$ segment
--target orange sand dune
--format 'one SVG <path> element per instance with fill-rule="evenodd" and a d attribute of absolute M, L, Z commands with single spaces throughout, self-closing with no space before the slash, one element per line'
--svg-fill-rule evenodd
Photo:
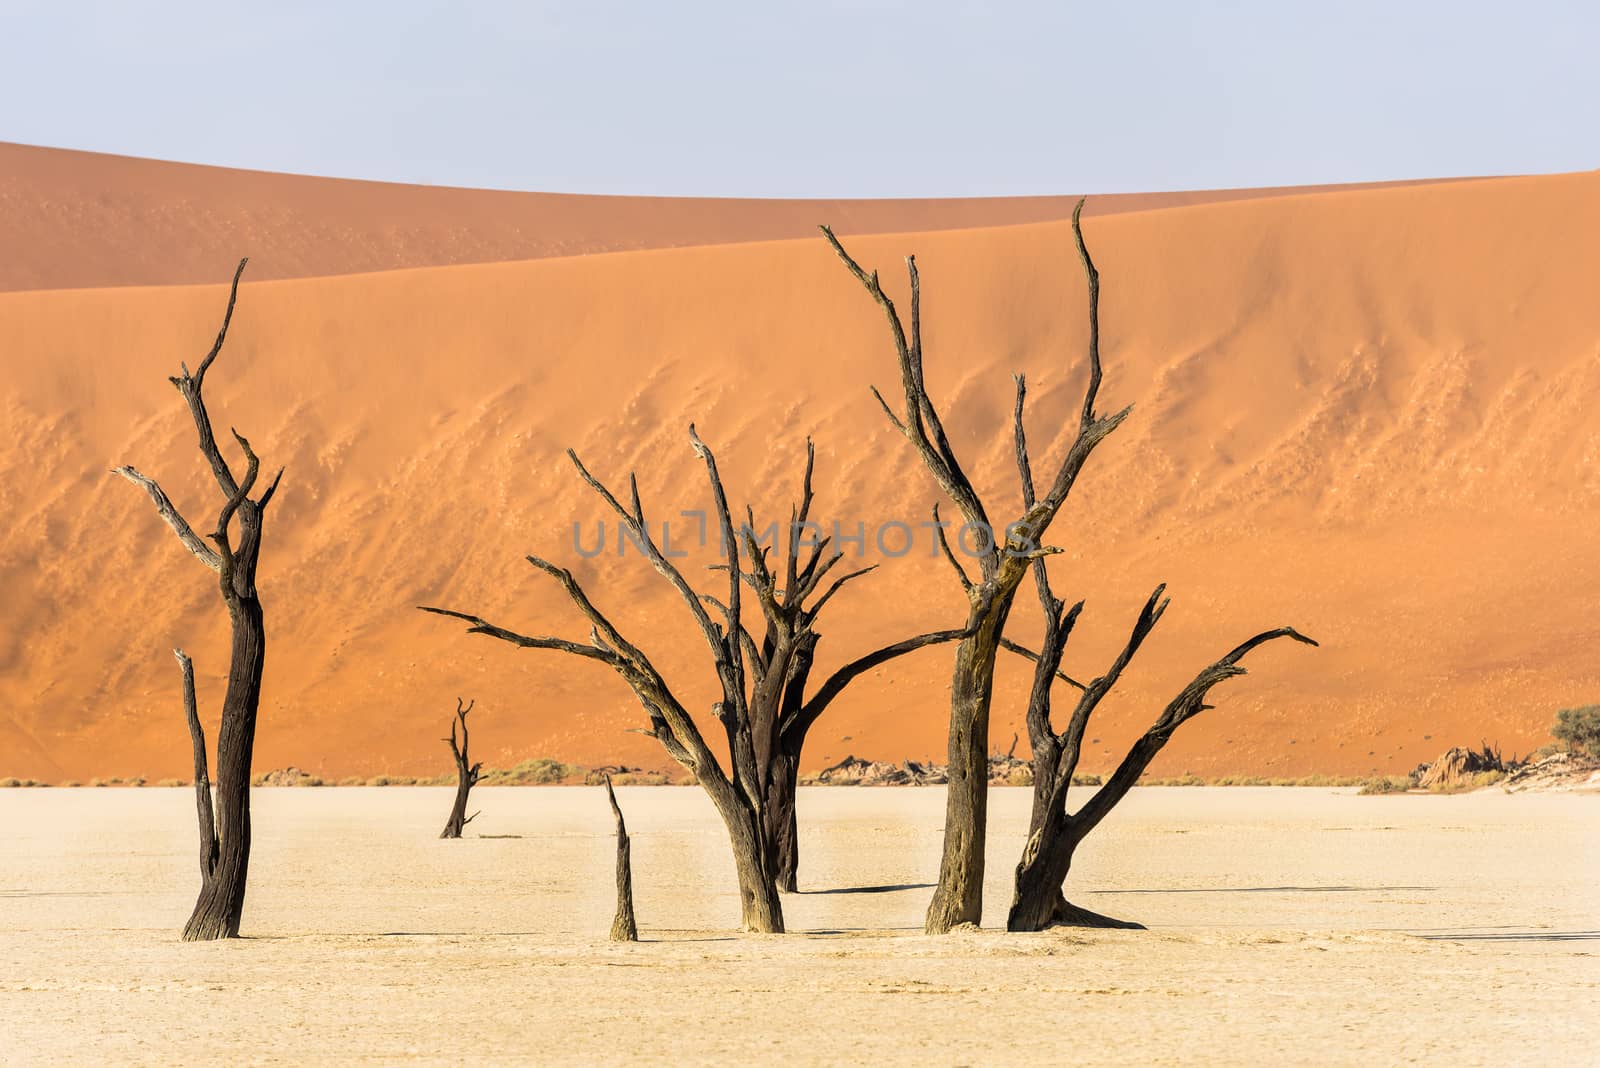
<path fill-rule="evenodd" d="M 0 290 L 210 283 L 226 277 L 241 254 L 252 256 L 252 277 L 259 280 L 806 236 L 819 218 L 830 219 L 841 233 L 953 229 L 1065 218 L 1075 199 L 1068 196 L 913 200 L 782 200 L 592 196 L 441 188 L 235 170 L 0 142 Z M 1215 200 L 1272 196 L 1284 190 L 1255 189 L 1096 197 L 1094 211 L 1105 213 Z"/>
<path fill-rule="evenodd" d="M 1284 775 L 1402 770 L 1459 741 L 1536 746 L 1556 708 L 1600 696 L 1600 556 L 1592 549 L 1600 507 L 1600 304 L 1600 175 L 1586 174 L 1274 198 L 1100 217 L 1085 226 L 1105 277 L 1106 406 L 1137 403 L 1131 419 L 1098 452 L 1053 534 L 1057 592 L 1089 599 L 1065 665 L 1080 677 L 1102 668 L 1152 585 L 1166 579 L 1175 603 L 1091 731 L 1090 771 L 1103 769 L 1191 672 L 1257 629 L 1292 622 L 1325 647 L 1268 647 L 1169 748 L 1158 770 Z M 667 519 L 707 503 L 686 423 L 716 447 L 732 492 L 774 517 L 794 492 L 805 435 L 818 440 L 818 517 L 843 524 L 922 521 L 936 491 L 868 396 L 869 382 L 893 392 L 895 373 L 881 318 L 818 237 L 808 239 L 245 284 L 231 342 L 208 383 L 214 413 L 288 471 L 269 520 L 262 583 L 271 640 L 257 766 L 296 765 L 326 775 L 442 772 L 449 764 L 440 737 L 457 694 L 475 697 L 478 755 L 496 765 L 532 756 L 664 764 L 624 686 L 602 668 L 555 654 L 518 651 L 411 609 L 422 602 L 472 609 L 524 631 L 587 634 L 551 586 L 520 560 L 529 551 L 569 562 L 598 602 L 698 702 L 710 695 L 702 657 L 675 597 L 636 555 L 580 560 L 571 544 L 576 520 L 589 544 L 603 511 L 561 457 L 568 444 L 614 484 L 636 469 L 648 510 Z M 157 477 L 197 525 L 216 513 L 181 405 L 164 376 L 205 351 L 225 290 L 210 286 L 1 294 L 0 506 L 0 773 L 46 778 L 184 774 L 188 759 L 171 646 L 195 655 L 206 710 L 220 700 L 227 628 L 208 573 L 184 553 L 139 492 L 107 473 L 126 461 Z M 929 376 L 959 451 L 998 513 L 1017 497 L 1010 457 L 1011 371 L 1028 372 L 1036 464 L 1058 456 L 1082 385 L 1083 287 L 1065 223 L 856 238 L 851 248 L 901 290 L 899 256 L 915 250 L 923 273 Z M 934 649 L 868 676 L 818 727 L 808 761 L 942 754 L 949 654 Z M 879 641 L 960 620 L 961 595 L 921 530 L 912 551 L 846 592 L 825 619 L 824 668 Z M 998 687 L 994 742 L 1003 749 L 1020 723 L 1026 673 L 1011 666 Z M 1025 638 L 1038 612 L 1025 593 L 1012 629 Z"/>

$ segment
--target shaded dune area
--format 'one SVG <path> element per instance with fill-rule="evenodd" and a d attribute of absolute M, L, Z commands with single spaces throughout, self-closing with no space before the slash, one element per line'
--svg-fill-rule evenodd
<path fill-rule="evenodd" d="M 778 520 L 797 492 L 807 434 L 817 441 L 817 519 L 867 537 L 845 551 L 882 566 L 831 605 L 818 658 L 823 670 L 903 634 L 960 625 L 964 597 L 923 526 L 938 491 L 867 392 L 898 386 L 883 318 L 809 227 L 830 221 L 899 300 L 906 252 L 921 268 L 928 375 L 957 451 L 996 512 L 1019 506 L 1010 435 L 1013 371 L 1027 372 L 1035 469 L 1051 468 L 1071 437 L 1084 384 L 1085 296 L 1063 198 L 962 201 L 673 201 L 447 190 L 298 178 L 0 145 L 0 360 L 0 508 L 0 773 L 46 779 L 186 775 L 188 757 L 172 645 L 195 657 L 202 710 L 214 716 L 227 671 L 226 618 L 208 575 L 110 467 L 127 462 L 158 478 L 190 520 L 208 530 L 219 504 L 167 375 L 200 358 L 214 336 L 233 259 L 252 255 L 229 343 L 206 384 L 213 414 L 287 472 L 269 518 L 261 582 L 270 638 L 256 765 L 344 775 L 436 773 L 449 764 L 441 736 L 458 694 L 476 698 L 474 752 L 493 766 L 541 755 L 582 763 L 665 764 L 629 692 L 602 666 L 492 642 L 412 609 L 423 602 L 470 610 L 527 633 L 588 634 L 557 588 L 521 560 L 530 551 L 563 563 L 699 710 L 712 698 L 701 639 L 672 590 L 606 526 L 605 552 L 590 558 L 598 522 L 609 517 L 562 455 L 568 445 L 613 486 L 635 470 L 648 516 L 670 520 L 692 576 L 715 555 L 683 513 L 709 501 L 687 424 L 715 447 L 731 496 Z M 1600 313 L 1600 175 L 1579 175 L 1102 200 L 1083 225 L 1102 272 L 1106 409 L 1134 403 L 1129 421 L 1098 450 L 1050 536 L 1056 593 L 1088 601 L 1064 661 L 1076 678 L 1102 672 L 1153 585 L 1166 580 L 1174 604 L 1096 720 L 1083 769 L 1103 772 L 1193 672 L 1256 630 L 1290 623 L 1324 643 L 1315 655 L 1267 647 L 1164 752 L 1156 773 L 1300 775 L 1405 771 L 1457 741 L 1536 747 L 1556 710 L 1600 693 L 1594 531 L 1600 512 Z M 868 674 L 813 732 L 808 767 L 845 756 L 943 758 L 950 655 L 933 648 Z M 1008 662 L 997 679 L 994 747 L 1022 729 L 1028 672 Z M 1025 587 L 1010 630 L 1021 641 L 1037 635 L 1038 608 Z"/>

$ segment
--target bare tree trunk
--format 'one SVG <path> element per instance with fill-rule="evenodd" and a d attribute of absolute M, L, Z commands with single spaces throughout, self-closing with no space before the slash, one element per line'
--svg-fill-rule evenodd
<path fill-rule="evenodd" d="M 1032 833 L 1016 870 L 1014 897 L 1007 919 L 1007 929 L 1014 932 L 1039 931 L 1055 926 L 1125 929 L 1144 929 L 1143 925 L 1102 915 L 1073 905 L 1065 899 L 1063 889 L 1080 836 L 1072 834 L 1069 824 L 1053 811 L 1042 827 Z"/>
<path fill-rule="evenodd" d="M 631 872 L 630 840 L 626 830 L 623 814 L 617 801 L 609 773 L 603 778 L 609 803 L 615 819 L 617 843 L 616 878 L 617 898 L 616 912 L 610 932 L 611 941 L 639 941 L 633 903 Z"/>
<path fill-rule="evenodd" d="M 233 650 L 218 739 L 216 801 L 218 854 L 212 877 L 204 883 L 182 936 L 185 942 L 238 937 L 246 889 L 251 837 L 249 797 L 254 736 L 264 662 L 265 642 L 263 615 L 259 601 L 253 596 L 230 603 L 230 615 L 233 626 Z"/>
<path fill-rule="evenodd" d="M 977 631 L 958 645 L 951 691 L 951 714 L 948 736 L 948 776 L 943 850 L 938 884 L 925 916 L 925 931 L 930 934 L 944 933 L 962 924 L 981 924 L 986 838 L 989 722 L 995 661 L 1010 602 L 1007 598 L 998 607 L 968 622 Z"/>
<path fill-rule="evenodd" d="M 734 856 L 740 897 L 741 919 L 741 930 L 750 933 L 784 933 L 785 927 L 780 897 L 776 883 L 766 868 L 759 843 L 751 828 L 751 834 L 743 831 L 734 833 Z"/>
<path fill-rule="evenodd" d="M 446 825 L 439 835 L 440 839 L 461 839 L 465 824 L 477 815 L 467 816 L 466 811 L 472 780 L 464 776 L 459 776 L 456 794 Z"/>
<path fill-rule="evenodd" d="M 458 782 L 454 802 L 447 822 L 439 837 L 443 839 L 459 839 L 466 824 L 478 814 L 467 816 L 466 812 L 470 790 L 478 781 L 482 763 L 470 763 L 468 731 L 466 717 L 476 702 L 468 702 L 463 708 L 462 701 L 459 697 L 456 714 L 451 725 L 451 735 L 443 740 L 448 743 L 457 770 Z M 456 730 L 458 723 L 460 728 L 460 744 L 456 739 Z"/>
<path fill-rule="evenodd" d="M 759 813 L 737 799 L 734 786 L 723 782 L 709 792 L 727 827 L 734 860 L 740 901 L 741 931 L 749 933 L 784 933 L 785 927 L 781 902 L 773 870 L 768 866 Z"/>
<path fill-rule="evenodd" d="M 763 808 L 764 834 L 768 855 L 768 866 L 773 873 L 779 892 L 796 894 L 799 862 L 796 804 L 799 753 L 779 752 L 770 761 L 766 799 Z"/>

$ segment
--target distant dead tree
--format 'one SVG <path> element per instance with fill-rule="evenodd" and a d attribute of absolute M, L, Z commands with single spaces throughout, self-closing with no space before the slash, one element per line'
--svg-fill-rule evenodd
<path fill-rule="evenodd" d="M 793 889 L 796 858 L 794 795 L 801 749 L 807 731 L 850 682 L 872 668 L 918 648 L 962 637 L 960 630 L 929 632 L 887 645 L 841 666 L 806 697 L 818 636 L 814 625 L 821 610 L 848 582 L 873 570 L 872 566 L 842 573 L 828 582 L 844 553 L 829 550 L 831 538 L 807 536 L 814 454 L 809 442 L 801 503 L 792 510 L 786 557 L 779 566 L 768 566 L 770 548 L 759 545 L 752 510 L 736 532 L 714 455 L 690 426 L 690 442 L 707 469 L 728 585 L 723 598 L 698 593 L 653 538 L 639 498 L 636 478 L 629 474 L 629 501 L 626 506 L 567 451 L 580 476 L 617 516 L 621 531 L 676 590 L 708 647 L 722 694 L 711 710 L 725 732 L 732 760 L 726 771 L 707 745 L 695 721 L 647 657 L 592 602 L 569 572 L 539 557 L 527 557 L 534 567 L 555 579 L 592 625 L 587 645 L 552 637 L 527 637 L 463 612 L 423 606 L 421 610 L 468 621 L 469 632 L 489 635 L 522 647 L 557 650 L 606 664 L 628 683 L 650 718 L 647 732 L 705 788 L 728 828 L 740 891 L 743 930 L 759 932 L 783 931 L 779 888 Z M 766 624 L 760 640 L 743 623 L 741 586 L 753 591 Z"/>
<path fill-rule="evenodd" d="M 904 409 L 897 414 L 875 388 L 873 392 L 893 426 L 911 443 L 935 480 L 963 515 L 962 544 L 970 533 L 976 538 L 977 579 L 970 577 L 939 530 L 941 547 L 968 596 L 968 620 L 956 652 L 950 702 L 947 808 L 939 882 L 924 921 L 927 933 L 941 933 L 963 924 L 978 924 L 981 919 L 987 808 L 989 725 L 996 651 L 1009 645 L 1002 635 L 1017 592 L 1032 563 L 1057 550 L 1042 543 L 1095 447 L 1124 421 L 1132 406 L 1109 415 L 1098 414 L 1095 407 L 1102 379 L 1099 321 L 1099 276 L 1081 234 L 1081 199 L 1072 216 L 1072 230 L 1088 288 L 1088 379 L 1075 437 L 1042 495 L 1034 493 L 1030 476 L 1022 514 L 1008 524 L 997 527 L 954 452 L 941 418 L 927 391 L 924 369 L 919 277 L 914 255 L 906 258 L 910 289 L 909 325 L 880 285 L 877 271 L 867 273 L 849 254 L 827 226 L 820 228 L 838 257 L 883 310 L 897 356 L 904 396 Z M 1035 677 L 1054 678 L 1060 655 L 1051 665 L 1040 659 Z M 1019 435 L 1019 461 L 1026 469 L 1025 443 Z M 1019 376 L 1018 420 L 1023 386 Z"/>
<path fill-rule="evenodd" d="M 604 783 L 608 800 L 615 819 L 617 846 L 616 873 L 617 901 L 616 912 L 610 931 L 611 941 L 639 941 L 633 903 L 631 872 L 630 841 L 626 828 L 623 815 L 614 792 L 610 775 L 604 774 Z"/>
<path fill-rule="evenodd" d="M 469 753 L 469 736 L 466 718 L 474 706 L 475 700 L 462 705 L 462 699 L 458 697 L 456 714 L 451 723 L 451 732 L 448 738 L 443 739 L 449 746 L 457 771 L 457 790 L 452 808 L 446 824 L 439 837 L 443 839 L 459 839 L 466 824 L 479 813 L 467 816 L 466 811 L 470 790 L 478 782 L 482 763 L 471 763 Z M 457 725 L 460 729 L 460 740 L 458 745 L 457 736 Z"/>
<path fill-rule="evenodd" d="M 1051 692 L 1054 681 L 1066 678 L 1058 669 L 1068 640 L 1085 604 L 1080 600 L 1069 608 L 1052 591 L 1044 557 L 1033 560 L 1035 582 L 1045 621 L 1045 631 L 1034 674 L 1026 720 L 1032 752 L 1033 792 L 1028 837 L 1015 874 L 1014 896 L 1006 924 L 1010 931 L 1037 931 L 1053 925 L 1140 928 L 1139 924 L 1117 920 L 1071 905 L 1062 891 L 1076 847 L 1125 796 L 1180 725 L 1211 706 L 1204 703 L 1212 686 L 1247 672 L 1238 662 L 1255 647 L 1284 636 L 1315 647 L 1317 643 L 1288 626 L 1256 634 L 1199 673 L 1164 709 L 1149 729 L 1136 741 L 1113 773 L 1075 813 L 1067 813 L 1066 802 L 1090 718 L 1168 607 L 1164 584 L 1156 588 L 1138 616 L 1128 640 L 1104 674 L 1085 685 L 1073 683 L 1080 691 L 1066 727 L 1058 733 L 1051 722 Z M 1031 473 L 1023 417 L 1026 389 L 1024 379 L 1017 375 L 1014 420 L 1015 451 L 1025 507 L 1032 509 L 1036 492 Z"/>
<path fill-rule="evenodd" d="M 205 375 L 223 348 L 236 302 L 239 281 L 248 260 L 241 260 L 233 277 L 224 318 L 214 343 L 193 374 L 181 363 L 182 375 L 169 378 L 185 400 L 199 435 L 199 447 L 224 498 L 214 531 L 202 540 L 157 483 L 128 465 L 114 472 L 145 489 L 161 517 L 191 553 L 218 576 L 219 591 L 229 614 L 232 637 L 231 661 L 218 734 L 215 812 L 207 780 L 206 744 L 196 708 L 192 662 L 178 649 L 187 719 L 194 752 L 194 769 L 201 839 L 202 888 L 182 936 L 187 941 L 237 937 L 246 887 L 251 831 L 249 805 L 251 766 L 265 652 L 263 613 L 255 584 L 265 510 L 278 488 L 282 469 L 258 499 L 251 499 L 261 465 L 249 442 L 235 430 L 231 431 L 246 459 L 245 477 L 238 479 L 218 447 L 202 393 Z M 230 528 L 237 519 L 237 543 Z"/>

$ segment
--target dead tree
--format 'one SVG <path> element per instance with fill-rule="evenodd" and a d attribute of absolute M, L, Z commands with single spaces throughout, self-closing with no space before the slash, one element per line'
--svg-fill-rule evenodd
<path fill-rule="evenodd" d="M 606 773 L 604 780 L 607 797 L 615 819 L 617 844 L 616 875 L 617 901 L 616 912 L 610 932 L 610 940 L 633 942 L 639 941 L 633 903 L 631 872 L 630 840 L 626 830 L 624 818 L 614 792 L 610 775 Z"/>
<path fill-rule="evenodd" d="M 1062 891 L 1076 847 L 1124 797 L 1180 725 L 1211 706 L 1204 703 L 1210 689 L 1226 679 L 1247 673 L 1238 661 L 1257 646 L 1284 636 L 1313 646 L 1318 643 L 1287 626 L 1255 635 L 1200 672 L 1167 706 L 1126 755 L 1108 780 L 1074 813 L 1067 813 L 1066 803 L 1089 720 L 1168 607 L 1164 585 L 1157 587 L 1140 612 L 1129 638 L 1106 672 L 1085 685 L 1074 683 L 1079 693 L 1065 728 L 1058 733 L 1051 721 L 1051 690 L 1056 679 L 1072 680 L 1058 671 L 1064 649 L 1085 604 L 1080 600 L 1069 608 L 1052 593 L 1045 559 L 1033 560 L 1033 572 L 1046 626 L 1031 688 L 1027 719 L 1033 766 L 1033 792 L 1028 838 L 1015 874 L 1014 896 L 1006 924 L 1010 931 L 1037 931 L 1053 925 L 1136 928 L 1141 925 L 1111 918 L 1069 904 Z M 1014 424 L 1015 451 L 1025 507 L 1032 507 L 1035 496 L 1023 419 L 1026 386 L 1018 375 Z"/>
<path fill-rule="evenodd" d="M 871 567 L 846 572 L 826 582 L 844 556 L 829 550 L 830 538 L 807 536 L 813 454 L 809 444 L 802 502 L 793 511 L 786 557 L 780 567 L 768 566 L 768 549 L 758 545 L 752 509 L 745 509 L 747 521 L 736 531 L 714 455 L 690 426 L 690 441 L 708 472 L 728 589 L 724 598 L 699 594 L 651 535 L 632 473 L 626 506 L 588 471 L 571 449 L 567 453 L 583 480 L 617 516 L 620 530 L 679 593 L 708 649 L 722 695 L 710 711 L 725 733 L 732 764 L 725 770 L 709 748 L 693 718 L 643 652 L 625 638 L 589 598 L 569 572 L 539 557 L 527 557 L 532 565 L 557 581 L 591 625 L 589 643 L 521 635 L 466 613 L 426 606 L 422 610 L 467 621 L 470 633 L 486 634 L 525 648 L 551 649 L 603 663 L 624 679 L 642 704 L 650 721 L 649 731 L 672 757 L 693 774 L 714 803 L 729 832 L 740 891 L 743 930 L 781 932 L 780 871 L 792 889 L 795 860 L 794 792 L 801 745 L 809 728 L 846 686 L 867 670 L 916 649 L 961 637 L 961 631 L 929 632 L 888 645 L 841 666 L 806 697 L 818 635 L 814 626 L 818 613 L 849 582 L 872 571 Z M 760 640 L 743 624 L 742 586 L 754 590 L 766 627 Z"/>
<path fill-rule="evenodd" d="M 941 419 L 927 391 L 923 363 L 919 278 L 914 256 L 906 257 L 910 288 L 909 325 L 879 283 L 877 271 L 866 273 L 826 226 L 821 229 L 837 255 L 884 311 L 896 353 L 904 396 L 904 408 L 898 415 L 875 388 L 873 392 L 893 426 L 908 440 L 945 494 L 955 503 L 965 521 L 961 533 L 976 538 L 977 578 L 969 576 L 939 531 L 944 552 L 966 592 L 969 606 L 966 625 L 956 652 L 950 702 L 947 805 L 942 860 L 937 888 L 926 915 L 925 928 L 930 934 L 981 921 L 986 830 L 989 723 L 995 663 L 1014 598 L 1032 560 L 1054 551 L 1041 542 L 1095 447 L 1127 417 L 1131 407 L 1103 416 L 1094 409 L 1103 375 L 1099 353 L 1098 276 L 1081 236 L 1081 200 L 1073 214 L 1073 231 L 1088 284 L 1089 326 L 1087 386 L 1075 437 L 1046 490 L 1011 523 L 996 526 L 954 452 Z"/>
<path fill-rule="evenodd" d="M 466 718 L 476 703 L 470 701 L 464 706 L 458 696 L 456 714 L 451 723 L 451 735 L 443 740 L 448 743 L 457 771 L 457 792 L 448 820 L 439 837 L 443 839 L 460 839 L 464 828 L 478 813 L 467 816 L 466 811 L 470 790 L 478 782 L 482 763 L 470 763 L 469 748 L 469 736 Z M 456 736 L 458 723 L 460 728 L 460 740 L 458 745 Z"/>
<path fill-rule="evenodd" d="M 183 933 L 184 941 L 237 937 L 246 887 L 251 834 L 249 804 L 251 766 L 265 652 L 263 612 L 255 584 L 265 510 L 278 488 L 282 469 L 258 499 L 251 499 L 261 465 L 249 442 L 235 430 L 231 432 L 246 458 L 245 477 L 237 478 L 217 443 L 202 393 L 205 375 L 223 348 L 236 302 L 239 280 L 247 261 L 241 260 L 233 278 L 224 318 L 214 343 L 193 374 L 181 363 L 182 375 L 169 378 L 185 400 L 198 432 L 199 446 L 224 499 L 214 530 L 204 539 L 198 536 L 157 483 L 128 465 L 114 471 L 146 490 L 158 512 L 186 549 L 217 575 L 220 594 L 229 614 L 232 642 L 229 678 L 223 701 L 217 745 L 215 814 L 206 785 L 205 743 L 195 708 L 192 665 L 180 651 L 185 703 L 195 755 L 196 792 L 199 808 L 203 886 Z M 232 528 L 237 519 L 237 540 Z"/>
<path fill-rule="evenodd" d="M 813 532 L 809 513 L 813 502 L 814 444 L 808 439 L 800 502 L 792 508 L 781 561 L 774 567 L 767 564 L 767 550 L 754 538 L 754 517 L 747 508 L 747 523 L 738 531 L 748 561 L 744 578 L 760 606 L 764 628 L 759 644 L 747 633 L 750 725 L 757 785 L 762 792 L 763 845 L 780 892 L 797 892 L 799 858 L 796 798 L 803 747 L 810 730 L 835 699 L 862 674 L 907 653 L 961 637 L 959 630 L 927 632 L 881 647 L 842 666 L 808 694 L 820 635 L 815 627 L 822 609 L 847 582 L 876 570 L 876 565 L 844 573 L 824 587 L 824 581 L 844 554 L 827 552 L 832 538 Z"/>

